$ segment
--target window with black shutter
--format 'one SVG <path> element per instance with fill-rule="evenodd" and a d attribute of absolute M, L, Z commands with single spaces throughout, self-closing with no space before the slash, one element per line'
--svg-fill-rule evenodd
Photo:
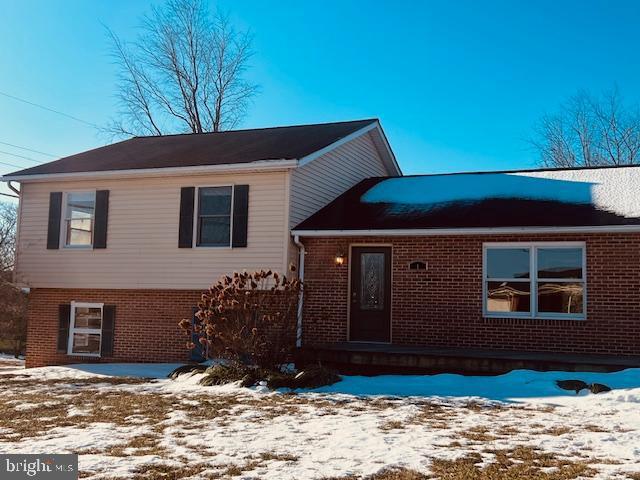
<path fill-rule="evenodd" d="M 104 315 L 105 307 L 102 303 L 94 303 L 72 302 L 70 306 L 70 314 L 68 348 L 67 353 L 70 355 L 80 356 L 97 357 L 101 357 L 101 347 L 103 340 Z"/>
<path fill-rule="evenodd" d="M 196 246 L 230 246 L 231 242 L 231 227 L 232 209 L 233 187 L 202 187 L 198 189 L 197 239 Z"/>
<path fill-rule="evenodd" d="M 179 248 L 206 247 L 225 247 L 242 248 L 247 246 L 249 191 L 249 185 L 182 187 L 181 192 L 179 236 Z"/>

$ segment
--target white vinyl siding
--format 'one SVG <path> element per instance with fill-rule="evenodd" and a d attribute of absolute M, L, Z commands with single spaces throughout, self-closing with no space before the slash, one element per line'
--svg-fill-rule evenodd
<path fill-rule="evenodd" d="M 35 288 L 134 288 L 165 289 L 202 289 L 207 287 L 222 275 L 237 270 L 271 269 L 282 272 L 288 264 L 287 246 L 284 241 L 286 220 L 286 171 L 278 172 L 257 172 L 245 174 L 221 174 L 160 178 L 69 181 L 22 183 L 21 220 L 18 253 L 17 281 Z M 178 248 L 180 189 L 186 186 L 249 184 L 248 247 L 234 249 Z M 109 189 L 108 247 L 104 250 L 70 249 L 46 250 L 49 201 L 49 193 L 53 191 L 87 191 Z"/>
<path fill-rule="evenodd" d="M 377 148 L 372 139 L 370 131 L 303 166 L 291 172 L 291 196 L 290 200 L 291 208 L 289 226 L 293 227 L 329 203 L 341 194 L 365 178 L 392 175 L 385 166 Z"/>
<path fill-rule="evenodd" d="M 235 271 L 265 269 L 289 273 L 289 265 L 297 263 L 297 250 L 291 241 L 290 228 L 311 215 L 366 177 L 393 175 L 385 166 L 379 150 L 381 140 L 375 131 L 371 131 L 343 144 L 296 169 L 265 172 L 258 171 L 232 174 L 216 173 L 146 178 L 126 177 L 97 180 L 63 180 L 22 183 L 21 217 L 16 279 L 22 284 L 35 288 L 207 289 L 221 275 Z M 249 184 L 247 248 L 178 248 L 180 187 L 201 187 Z M 50 191 L 92 191 L 109 189 L 108 241 L 106 250 L 72 249 L 46 250 L 46 242 Z M 194 227 L 197 221 L 197 208 L 194 214 Z M 194 228 L 194 243 L 198 231 Z"/>

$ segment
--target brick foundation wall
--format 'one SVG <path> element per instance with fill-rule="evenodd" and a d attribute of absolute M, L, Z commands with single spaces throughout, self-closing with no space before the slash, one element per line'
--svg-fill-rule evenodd
<path fill-rule="evenodd" d="M 308 345 L 346 341 L 348 337 L 348 261 L 342 266 L 335 265 L 334 258 L 337 251 L 349 252 L 349 245 L 366 244 L 392 245 L 392 344 L 405 345 L 603 354 L 640 355 L 640 234 L 612 234 L 537 235 L 323 238 L 303 238 L 307 253 L 305 261 L 305 292 L 303 344 Z M 587 269 L 587 320 L 485 319 L 482 314 L 482 256 L 483 242 L 506 242 L 511 241 L 586 241 Z M 427 261 L 427 271 L 409 270 L 408 264 L 416 260 Z"/>
<path fill-rule="evenodd" d="M 192 314 L 192 307 L 198 304 L 202 291 L 166 290 L 102 290 L 80 289 L 31 289 L 28 322 L 26 366 L 33 367 L 74 363 L 107 362 L 185 362 L 189 360 L 189 351 L 185 348 L 188 339 L 177 323 L 183 318 L 190 318 Z M 59 324 L 58 313 L 58 305 L 72 302 L 97 302 L 116 306 L 113 356 L 99 359 L 90 357 L 72 356 L 57 352 L 57 340 Z"/>

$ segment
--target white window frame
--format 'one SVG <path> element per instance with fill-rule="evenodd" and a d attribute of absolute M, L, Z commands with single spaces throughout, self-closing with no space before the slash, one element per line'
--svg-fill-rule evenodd
<path fill-rule="evenodd" d="M 587 304 L 587 279 L 586 256 L 586 242 L 491 242 L 483 243 L 482 288 L 483 298 L 482 302 L 483 314 L 484 318 L 515 318 L 538 319 L 569 320 L 586 320 Z M 487 279 L 487 250 L 492 249 L 501 249 L 525 248 L 529 249 L 530 275 L 527 280 L 530 285 L 530 312 L 495 312 L 487 310 L 487 281 L 502 281 L 527 283 L 522 279 Z M 546 281 L 564 283 L 578 282 L 583 284 L 583 306 L 581 314 L 571 314 L 551 312 L 538 312 L 538 285 L 539 281 Z M 546 248 L 562 249 L 563 248 L 582 248 L 582 279 L 547 279 L 538 277 L 537 264 L 538 250 Z"/>
<path fill-rule="evenodd" d="M 63 193 L 63 199 L 61 216 L 60 239 L 60 244 L 66 249 L 93 249 L 95 226 L 96 190 L 73 190 L 71 191 L 67 191 Z M 88 245 L 77 245 L 69 244 L 67 240 L 67 222 L 70 220 L 67 218 L 68 202 L 68 198 L 70 194 L 86 194 L 88 193 L 93 194 L 94 202 L 94 212 L 91 221 L 91 243 Z"/>
<path fill-rule="evenodd" d="M 75 356 L 96 357 L 101 357 L 102 339 L 103 337 L 102 328 L 98 329 L 90 328 L 75 328 L 75 315 L 77 307 L 88 308 L 100 308 L 102 317 L 101 326 L 103 326 L 104 318 L 104 303 L 71 302 L 68 347 L 67 354 Z M 97 353 L 73 353 L 73 343 L 74 333 L 96 334 L 100 334 L 100 351 Z"/>
<path fill-rule="evenodd" d="M 232 249 L 234 208 L 235 186 L 234 184 L 219 184 L 217 185 L 207 185 L 197 186 L 195 190 L 194 201 L 194 212 L 193 231 L 192 246 L 195 248 L 207 248 Z M 230 222 L 229 240 L 228 245 L 198 245 L 199 225 L 199 206 L 200 190 L 208 188 L 223 188 L 227 187 L 231 188 Z"/>

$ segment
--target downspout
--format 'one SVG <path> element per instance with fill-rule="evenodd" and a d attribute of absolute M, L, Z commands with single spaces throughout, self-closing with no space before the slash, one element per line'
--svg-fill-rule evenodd
<path fill-rule="evenodd" d="M 299 248 L 299 262 L 298 273 L 299 279 L 302 283 L 302 287 L 299 294 L 297 314 L 297 323 L 296 344 L 297 348 L 302 346 L 302 319 L 303 313 L 304 279 L 305 250 L 304 244 L 300 242 L 299 235 L 294 235 L 294 244 Z"/>
<path fill-rule="evenodd" d="M 16 195 L 20 196 L 20 192 L 17 188 L 12 185 L 11 181 L 8 181 L 7 184 L 8 188 L 13 191 Z"/>

